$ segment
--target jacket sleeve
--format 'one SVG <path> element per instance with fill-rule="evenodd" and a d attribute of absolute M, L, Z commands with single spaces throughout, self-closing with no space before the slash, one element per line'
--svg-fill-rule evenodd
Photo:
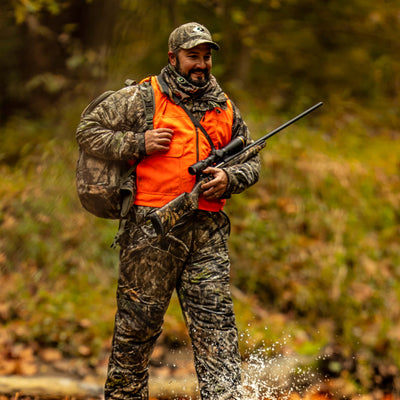
<path fill-rule="evenodd" d="M 228 178 L 228 185 L 223 197 L 224 198 L 228 198 L 232 194 L 236 194 L 240 193 L 258 181 L 261 168 L 261 163 L 258 153 L 244 163 L 224 168 L 224 170 L 227 174 Z M 243 120 L 237 107 L 236 107 L 232 101 L 233 111 L 232 139 L 240 135 L 246 137 L 246 146 L 253 142 L 251 138 L 249 130 L 246 124 Z"/>
<path fill-rule="evenodd" d="M 76 138 L 78 145 L 88 153 L 94 156 L 105 159 L 114 160 L 123 160 L 140 159 L 145 156 L 145 150 L 144 133 L 147 129 L 144 103 L 137 85 L 124 88 L 112 94 L 95 107 L 92 111 L 87 114 L 83 113 L 76 132 Z"/>

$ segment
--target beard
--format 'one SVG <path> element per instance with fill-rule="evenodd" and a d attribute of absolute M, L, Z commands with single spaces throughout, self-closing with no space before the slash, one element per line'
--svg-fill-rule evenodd
<path fill-rule="evenodd" d="M 177 56 L 177 60 L 175 68 L 178 73 L 182 76 L 189 82 L 194 85 L 198 87 L 203 87 L 207 85 L 210 80 L 210 71 L 206 68 L 203 69 L 197 68 L 190 69 L 188 73 L 184 73 L 181 71 L 179 59 Z M 192 73 L 196 73 L 197 72 L 201 72 L 203 73 L 203 77 L 198 77 L 197 79 L 193 79 L 191 76 Z"/>

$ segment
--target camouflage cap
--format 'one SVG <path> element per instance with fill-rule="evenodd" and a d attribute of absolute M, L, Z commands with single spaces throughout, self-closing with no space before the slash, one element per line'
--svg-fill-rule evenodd
<path fill-rule="evenodd" d="M 208 29 L 204 26 L 198 23 L 194 22 L 190 22 L 182 25 L 178 27 L 174 30 L 170 34 L 168 42 L 169 50 L 174 52 L 180 48 L 185 49 L 189 49 L 194 47 L 200 44 L 207 43 L 215 50 L 219 50 L 219 45 L 212 40 L 212 36 Z"/>

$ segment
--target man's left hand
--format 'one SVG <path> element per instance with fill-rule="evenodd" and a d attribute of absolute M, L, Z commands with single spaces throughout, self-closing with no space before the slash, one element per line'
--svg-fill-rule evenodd
<path fill-rule="evenodd" d="M 203 196 L 208 199 L 212 199 L 219 198 L 225 193 L 227 186 L 228 182 L 228 178 L 226 172 L 222 169 L 211 167 L 207 167 L 202 173 L 212 176 L 211 180 L 203 184 L 201 187 L 203 191 Z"/>

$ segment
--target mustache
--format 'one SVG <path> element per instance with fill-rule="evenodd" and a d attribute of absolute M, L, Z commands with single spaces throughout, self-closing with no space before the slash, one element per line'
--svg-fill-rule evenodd
<path fill-rule="evenodd" d="M 189 73 L 194 73 L 201 72 L 205 74 L 206 76 L 208 73 L 208 71 L 205 67 L 204 69 L 198 68 L 193 68 L 195 69 L 191 69 Z"/>

